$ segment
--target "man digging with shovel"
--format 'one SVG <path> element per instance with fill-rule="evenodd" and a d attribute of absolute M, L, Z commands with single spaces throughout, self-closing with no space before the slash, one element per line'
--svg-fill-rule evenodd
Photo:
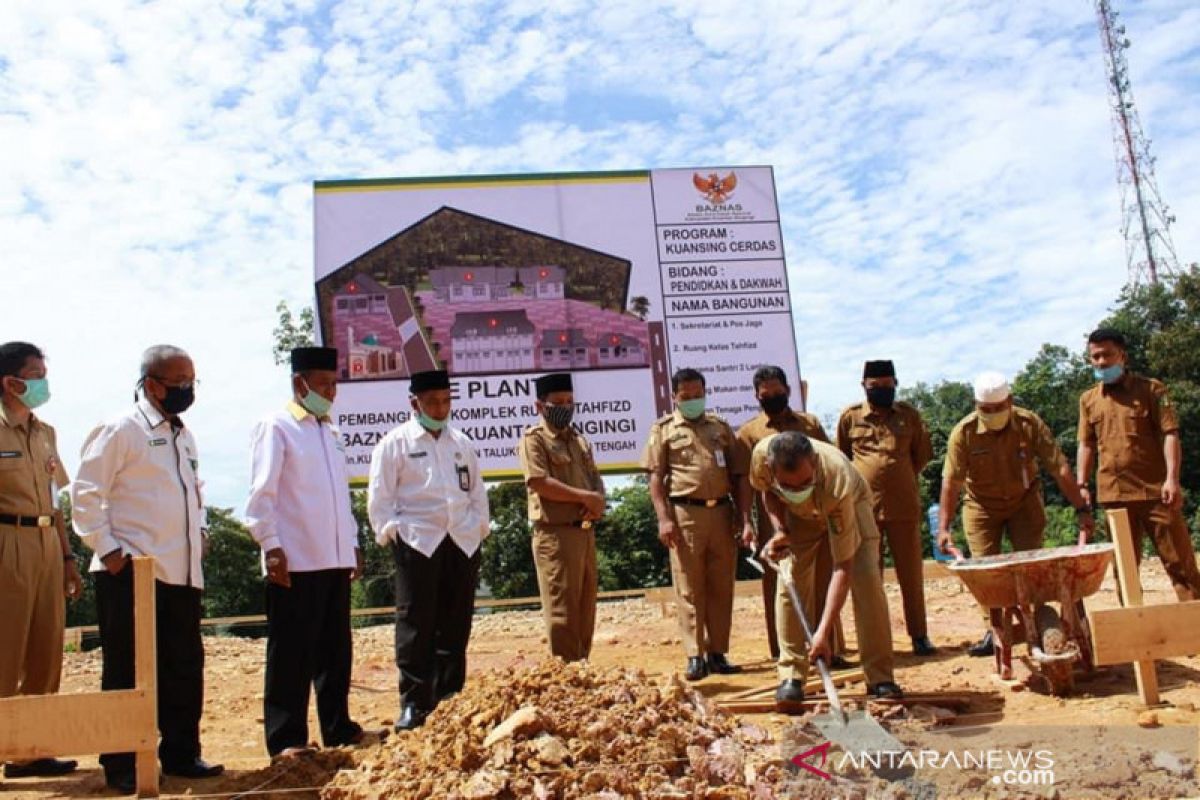
<path fill-rule="evenodd" d="M 890 617 L 878 567 L 880 535 L 874 521 L 871 490 L 847 457 L 838 448 L 793 431 L 767 437 L 756 445 L 751 455 L 750 484 L 763 495 L 764 504 L 776 532 L 764 549 L 770 560 L 787 559 L 779 568 L 789 571 L 810 619 L 814 607 L 813 570 L 822 534 L 796 535 L 802 530 L 820 530 L 811 525 L 790 525 L 791 520 L 825 520 L 835 566 L 822 616 L 808 646 L 802 624 L 782 579 L 776 597 L 776 621 L 781 648 L 778 669 L 781 682 L 774 697 L 782 707 L 802 703 L 809 661 L 823 659 L 827 664 L 831 654 L 831 633 L 849 591 L 852 595 L 854 617 L 860 655 L 870 694 L 878 698 L 897 698 L 903 693 L 894 680 Z"/>

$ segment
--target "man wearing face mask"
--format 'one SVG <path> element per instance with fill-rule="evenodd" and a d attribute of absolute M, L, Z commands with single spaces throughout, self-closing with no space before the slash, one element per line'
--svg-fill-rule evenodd
<path fill-rule="evenodd" d="M 183 349 L 161 344 L 144 351 L 134 408 L 128 413 L 93 430 L 85 440 L 79 472 L 71 488 L 74 529 L 95 553 L 92 560 L 103 661 L 101 683 L 103 690 L 131 688 L 134 684 L 132 556 L 152 556 L 155 560 L 158 723 L 161 739 L 158 750 L 163 774 L 191 778 L 219 776 L 224 768 L 201 759 L 200 722 L 203 705 L 204 650 L 200 634 L 204 516 L 195 440 L 179 416 L 193 404 L 196 381 L 193 362 Z M 108 785 L 126 794 L 135 790 L 133 753 L 108 754 L 100 756 Z"/>
<path fill-rule="evenodd" d="M 781 647 L 778 669 L 780 681 L 775 697 L 778 704 L 793 704 L 802 701 L 809 662 L 832 657 L 832 628 L 850 592 L 862 665 L 871 696 L 882 698 L 901 697 L 902 691 L 894 679 L 894 661 L 888 607 L 878 566 L 879 533 L 874 522 L 871 490 L 846 456 L 829 443 L 813 441 L 799 432 L 782 432 L 758 442 L 751 456 L 749 484 L 763 495 L 764 504 L 776 531 L 765 550 L 774 561 L 790 555 L 798 594 L 810 593 L 817 550 L 828 539 L 835 565 L 824 608 L 813 633 L 813 642 L 809 646 L 797 616 L 778 609 Z M 815 516 L 827 523 L 822 526 L 796 523 Z"/>
<path fill-rule="evenodd" d="M 447 372 L 438 370 L 413 374 L 410 385 L 411 417 L 384 437 L 372 453 L 368 491 L 368 513 L 378 544 L 390 546 L 395 561 L 395 660 L 400 673 L 401 713 L 394 726 L 397 731 L 416 729 L 441 700 L 463 689 L 466 671 L 466 650 L 471 630 L 482 540 L 488 535 L 490 522 L 487 496 L 472 441 L 450 425 L 451 386 Z"/>
<path fill-rule="evenodd" d="M 763 366 L 756 371 L 752 379 L 752 384 L 762 412 L 738 428 L 737 437 L 744 459 L 748 457 L 759 441 L 775 433 L 792 430 L 801 432 L 811 439 L 826 442 L 830 441 L 816 415 L 794 411 L 789 407 L 790 389 L 785 371 L 777 366 Z M 773 661 L 779 658 L 775 605 L 780 604 L 785 614 L 793 614 L 790 594 L 777 591 L 777 575 L 772 569 L 762 575 L 762 592 L 768 636 L 769 653 Z M 826 592 L 832 573 L 832 555 L 826 541 L 818 550 L 815 571 L 813 607 L 818 618 L 823 612 Z M 756 549 L 761 549 L 774 534 L 770 519 L 762 504 L 761 496 L 755 495 L 756 521 L 757 526 Z M 839 655 L 845 648 L 840 617 L 835 620 L 834 635 L 835 651 L 830 663 L 833 668 L 844 668 L 850 665 Z M 804 525 L 807 521 L 797 520 L 795 524 Z"/>
<path fill-rule="evenodd" d="M 352 657 L 350 618 L 351 582 L 361 568 L 356 519 L 352 516 L 344 451 L 336 430 L 330 427 L 329 413 L 337 392 L 337 349 L 303 346 L 290 351 L 292 399 L 286 407 L 258 422 L 251 434 L 251 490 L 246 506 L 247 526 L 262 551 L 266 585 L 267 636 L 263 702 L 266 744 L 270 756 L 294 754 L 308 744 L 308 711 L 310 687 L 316 685 L 318 718 L 325 747 L 359 743 L 364 737 L 363 729 L 351 719 L 348 707 Z"/>
<path fill-rule="evenodd" d="M 1125 337 L 1114 329 L 1098 329 L 1088 337 L 1088 352 L 1098 384 L 1081 395 L 1079 406 L 1077 480 L 1080 491 L 1091 502 L 1088 480 L 1099 450 L 1099 467 L 1096 477 L 1098 499 L 1106 509 L 1126 508 L 1133 531 L 1135 555 L 1140 563 L 1142 541 L 1150 538 L 1180 601 L 1200 599 L 1200 575 L 1182 509 L 1183 498 L 1179 479 L 1182 455 L 1178 418 L 1165 384 L 1129 371 Z"/>
<path fill-rule="evenodd" d="M 532 547 L 551 654 L 569 662 L 588 658 L 594 631 L 597 578 L 593 523 L 604 515 L 606 499 L 603 481 L 596 467 L 590 442 L 571 426 L 574 410 L 573 382 L 569 373 L 554 373 L 541 376 L 535 380 L 536 407 L 543 420 L 525 430 L 517 449 L 528 492 L 528 515 L 532 528 Z"/>
<path fill-rule="evenodd" d="M 897 382 L 894 365 L 889 359 L 865 362 L 862 383 L 867 400 L 843 410 L 837 429 L 837 446 L 851 459 L 872 490 L 876 524 L 892 556 L 903 600 L 906 624 L 914 655 L 926 656 L 937 653 L 927 634 L 923 578 L 923 550 L 920 530 L 921 510 L 918 476 L 933 455 L 930 438 L 918 410 L 909 404 L 895 400 Z M 883 568 L 883 549 L 879 567 Z"/>
<path fill-rule="evenodd" d="M 658 519 L 659 539 L 669 550 L 679 629 L 687 657 L 685 678 L 698 681 L 710 673 L 733 674 L 742 670 L 726 659 L 731 631 L 738 530 L 744 547 L 754 547 L 754 531 L 747 519 L 751 495 L 745 476 L 745 459 L 730 427 L 721 417 L 705 411 L 706 387 L 702 373 L 688 368 L 677 370 L 671 379 L 676 411 L 657 420 L 651 428 L 641 465 L 649 474 L 650 495 Z"/>
<path fill-rule="evenodd" d="M 69 481 L 57 452 L 56 431 L 32 412 L 50 399 L 44 355 L 35 345 L 22 342 L 0 344 L 0 610 L 0 696 L 55 694 L 58 690 L 62 668 L 65 597 L 76 598 L 82 584 L 65 531 L 62 513 L 55 507 L 58 488 L 66 488 Z M 43 758 L 4 765 L 5 778 L 63 775 L 76 769 L 77 761 Z"/>
<path fill-rule="evenodd" d="M 1080 528 L 1080 543 L 1088 541 L 1095 526 L 1089 505 L 1079 491 L 1069 465 L 1051 430 L 1035 413 L 1013 405 L 1010 388 L 1003 375 L 989 371 L 978 376 L 974 384 L 975 411 L 958 423 L 948 439 L 940 498 L 938 546 L 945 553 L 955 552 L 950 529 L 957 509 L 960 491 L 967 490 L 963 511 L 963 527 L 973 558 L 999 554 L 1005 531 L 1014 552 L 1040 548 L 1044 539 L 1045 517 L 1038 467 L 1051 474 L 1077 514 Z M 994 635 L 990 627 L 981 641 L 967 650 L 971 656 L 983 657 L 994 654 Z"/>

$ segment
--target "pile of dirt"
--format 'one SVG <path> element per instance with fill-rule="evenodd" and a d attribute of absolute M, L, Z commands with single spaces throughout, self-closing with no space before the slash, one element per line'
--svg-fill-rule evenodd
<path fill-rule="evenodd" d="M 322 797 L 361 800 L 390 797 L 509 798 L 641 797 L 758 798 L 765 800 L 781 796 L 789 777 L 767 732 L 718 710 L 673 675 L 654 680 L 637 670 L 547 660 L 528 667 L 487 673 L 470 682 L 464 692 L 442 703 L 419 731 L 391 738 L 381 747 L 361 752 L 357 769 L 339 772 L 322 793 Z"/>

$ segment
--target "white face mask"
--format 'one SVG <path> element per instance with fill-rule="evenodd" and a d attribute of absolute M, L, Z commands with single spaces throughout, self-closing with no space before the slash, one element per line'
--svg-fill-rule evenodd
<path fill-rule="evenodd" d="M 773 488 L 777 494 L 787 502 L 794 505 L 799 505 L 805 503 L 811 496 L 816 486 L 810 485 L 801 490 L 789 490 L 775 483 Z"/>
<path fill-rule="evenodd" d="M 979 411 L 978 416 L 986 428 L 990 431 L 997 431 L 1001 430 L 1008 424 L 1011 414 L 1011 409 L 1003 409 L 1005 410 L 994 412 L 987 412 Z"/>

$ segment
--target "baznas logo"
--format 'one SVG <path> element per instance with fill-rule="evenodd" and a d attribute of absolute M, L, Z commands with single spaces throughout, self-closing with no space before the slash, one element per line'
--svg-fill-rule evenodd
<path fill-rule="evenodd" d="M 710 173 L 707 177 L 703 177 L 698 173 L 694 173 L 693 182 L 696 188 L 706 199 L 712 205 L 720 205 L 725 203 L 731 196 L 737 184 L 736 173 L 731 171 L 726 177 L 720 179 L 716 173 Z"/>

